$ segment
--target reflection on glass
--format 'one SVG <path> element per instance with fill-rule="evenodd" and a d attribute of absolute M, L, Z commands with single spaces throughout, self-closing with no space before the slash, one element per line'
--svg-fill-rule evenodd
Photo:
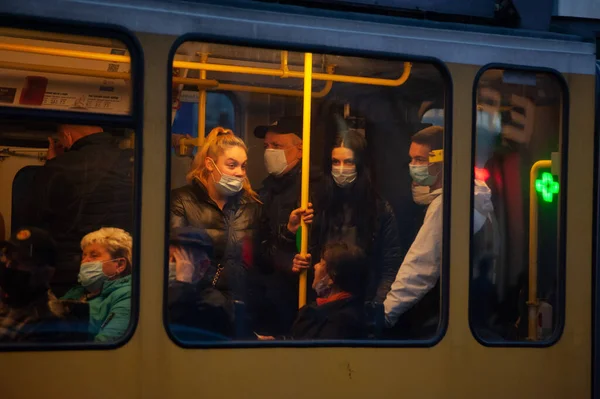
<path fill-rule="evenodd" d="M 197 152 L 197 147 L 181 145 L 182 139 L 194 139 L 198 137 L 198 91 L 196 87 L 195 91 L 185 90 L 181 91 L 177 109 L 174 112 L 171 140 L 173 145 L 172 151 L 171 172 L 171 188 L 174 189 L 182 186 L 186 184 L 185 176 L 189 170 L 193 159 Z M 214 128 L 219 126 L 236 131 L 234 123 L 235 119 L 234 109 L 234 105 L 231 98 L 224 93 L 212 92 L 208 92 L 206 98 L 206 122 L 205 126 L 206 132 L 210 132 Z"/>
<path fill-rule="evenodd" d="M 490 342 L 521 341 L 544 341 L 550 339 L 556 328 L 561 309 L 557 309 L 560 283 L 558 274 L 559 268 L 558 227 L 560 178 L 558 166 L 554 164 L 560 157 L 560 122 L 562 107 L 562 92 L 555 76 L 546 73 L 520 72 L 491 69 L 482 74 L 477 86 L 477 125 L 476 136 L 474 206 L 472 258 L 472 278 L 470 288 L 470 321 L 474 332 L 480 339 Z"/>
<path fill-rule="evenodd" d="M 192 42 L 186 42 L 178 50 L 174 61 L 172 146 L 176 153 L 186 145 L 188 170 L 181 169 L 180 156 L 172 156 L 167 296 L 168 328 L 175 339 L 188 345 L 233 340 L 261 341 L 393 339 L 424 339 L 434 337 L 440 324 L 440 299 L 439 282 L 442 259 L 442 193 L 444 150 L 444 128 L 421 122 L 424 113 L 434 109 L 436 118 L 443 120 L 445 83 L 439 71 L 432 65 L 352 57 L 312 54 L 314 78 L 311 103 L 309 207 L 300 208 L 301 182 L 307 130 L 303 126 L 303 87 L 304 53 Z M 205 106 L 206 121 L 202 121 L 203 112 L 192 112 L 183 105 L 190 96 L 186 78 L 196 82 L 199 111 Z M 210 98 L 221 91 L 230 92 L 220 99 L 235 99 L 237 116 L 227 103 L 213 108 Z M 308 228 L 307 255 L 300 255 L 301 222 Z M 353 83 L 327 82 L 326 76 L 349 75 Z M 278 70 L 287 64 L 287 78 L 264 73 L 266 69 Z M 198 86 L 196 80 L 204 75 L 208 84 Z M 200 70 L 205 63 L 211 64 L 210 72 Z M 231 121 L 244 121 L 231 130 Z M 308 276 L 300 287 L 302 273 Z M 306 288 L 306 303 L 300 301 Z M 205 140 L 195 139 L 208 133 Z"/>
<path fill-rule="evenodd" d="M 51 39 L 52 35 L 42 32 L 3 29 L 0 39 L 0 94 L 0 106 L 36 109 L 46 109 L 118 115 L 126 115 L 131 113 L 131 62 L 125 44 L 109 39 L 93 38 L 71 35 L 62 35 L 55 41 Z"/>
<path fill-rule="evenodd" d="M 2 258 L 0 262 L 0 343 L 30 343 L 116 342 L 125 335 L 130 323 L 133 262 L 132 258 L 133 204 L 133 132 L 85 125 L 57 125 L 25 121 L 0 123 L 0 142 L 3 146 L 3 173 L 14 176 L 14 180 L 2 180 L 2 191 L 8 197 L 0 209 L 9 239 L 0 243 Z"/>

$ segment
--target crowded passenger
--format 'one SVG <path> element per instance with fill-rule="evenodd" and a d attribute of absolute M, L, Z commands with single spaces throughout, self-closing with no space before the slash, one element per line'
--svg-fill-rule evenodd
<path fill-rule="evenodd" d="M 49 289 L 49 284 L 55 269 L 56 245 L 48 233 L 40 229 L 27 227 L 20 229 L 7 241 L 1 243 L 2 255 L 0 266 L 0 342 L 23 343 L 56 342 L 72 342 L 85 340 L 88 336 L 85 328 L 78 328 L 78 320 L 85 320 L 88 313 L 88 306 L 73 302 L 58 300 Z"/>
<path fill-rule="evenodd" d="M 326 174 L 315 198 L 315 220 L 311 232 L 309 252 L 318 258 L 323 244 L 330 241 L 342 240 L 364 249 L 368 259 L 368 277 L 365 282 L 366 288 L 366 301 L 378 303 L 382 303 L 393 281 L 404 254 L 400 247 L 397 223 L 392 209 L 388 202 L 379 196 L 372 182 L 371 167 L 365 138 L 356 130 L 349 130 L 341 123 L 325 166 Z M 310 264 L 311 256 L 304 257 L 298 254 L 293 261 L 293 268 L 297 270 Z M 291 226 L 284 234 L 289 242 L 293 242 L 294 236 L 288 232 L 296 233 L 297 226 Z"/>
<path fill-rule="evenodd" d="M 169 251 L 168 304 L 170 329 L 177 338 L 184 341 L 225 339 L 233 336 L 234 308 L 233 302 L 220 291 L 214 287 L 207 273 L 211 267 L 211 260 L 213 247 L 211 238 L 204 230 L 192 227 L 181 227 L 171 229 Z"/>
<path fill-rule="evenodd" d="M 324 244 L 319 263 L 314 264 L 314 278 L 312 284 L 312 288 L 317 294 L 316 302 L 306 305 L 300 309 L 287 338 L 296 339 L 361 339 L 366 338 L 366 329 L 364 297 L 366 287 L 365 280 L 368 273 L 367 258 L 364 251 L 356 245 L 341 241 L 337 241 Z M 259 336 L 259 340 L 269 340 L 275 337 Z"/>
<path fill-rule="evenodd" d="M 88 332 L 95 342 L 111 342 L 123 337 L 129 327 L 131 314 L 132 266 L 132 237 L 122 229 L 106 227 L 88 234 L 81 240 L 82 259 L 78 277 L 79 285 L 69 290 L 62 299 L 78 300 L 90 304 L 90 309 Z"/>
<path fill-rule="evenodd" d="M 431 158 L 433 151 L 443 150 L 444 129 L 437 126 L 430 126 L 413 135 L 409 151 L 413 198 L 416 203 L 428 206 L 423 223 L 402 264 L 384 302 L 386 323 L 390 327 L 396 326 L 394 335 L 398 338 L 407 338 L 415 335 L 424 336 L 435 334 L 439 320 L 440 294 L 438 286 L 442 258 L 443 198 L 442 194 L 443 176 L 443 157 Z"/>
<path fill-rule="evenodd" d="M 259 126 L 253 131 L 256 137 L 264 139 L 264 159 L 265 167 L 269 175 L 265 178 L 259 191 L 260 198 L 263 203 L 264 216 L 269 224 L 270 240 L 275 241 L 282 228 L 286 226 L 291 212 L 300 206 L 301 183 L 302 135 L 303 124 L 302 117 L 294 116 L 285 116 L 269 126 Z M 266 328 L 273 334 L 285 334 L 290 328 L 298 310 L 298 271 L 292 271 L 292 259 L 295 252 L 274 251 L 269 259 L 264 259 L 272 264 L 273 273 L 263 277 L 266 291 L 266 305 L 263 311 L 270 313 L 270 320 Z M 318 181 L 318 174 L 311 171 L 311 183 Z"/>
<path fill-rule="evenodd" d="M 254 257 L 260 255 L 260 245 L 261 203 L 246 177 L 247 157 L 247 148 L 244 142 L 230 130 L 217 127 L 210 132 L 203 147 L 198 152 L 187 176 L 188 184 L 173 191 L 171 195 L 170 214 L 170 229 L 189 226 L 205 230 L 211 238 L 214 248 L 212 262 L 207 274 L 214 287 L 221 291 L 230 299 L 244 302 L 251 313 L 252 304 L 248 302 L 253 296 L 250 291 L 255 285 L 253 281 L 260 263 L 254 261 Z"/>
<path fill-rule="evenodd" d="M 413 198 L 416 203 L 427 206 L 427 210 L 423 223 L 400 268 L 384 303 L 386 323 L 391 328 L 391 337 L 398 338 L 431 337 L 437 330 L 440 312 L 440 297 L 439 282 L 442 258 L 443 224 L 443 154 L 444 130 L 439 126 L 430 126 L 418 132 L 412 137 L 409 151 Z M 492 210 L 490 190 L 482 181 L 474 181 L 475 208 L 473 222 L 473 234 L 479 232 L 487 221 Z"/>
<path fill-rule="evenodd" d="M 105 132 L 99 126 L 60 125 L 58 129 L 59 144 L 50 139 L 47 160 L 45 164 L 36 175 L 29 196 L 26 224 L 44 229 L 56 240 L 58 252 L 56 263 L 56 272 L 51 283 L 52 290 L 60 296 L 76 284 L 80 261 L 79 242 L 83 236 L 104 226 L 112 226 L 132 232 L 133 225 L 133 149 L 119 149 L 117 140 L 110 134 Z"/>

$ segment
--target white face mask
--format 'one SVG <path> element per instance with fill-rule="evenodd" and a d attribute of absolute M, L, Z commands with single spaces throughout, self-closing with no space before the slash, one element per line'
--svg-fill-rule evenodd
<path fill-rule="evenodd" d="M 219 193 L 224 196 L 232 196 L 238 193 L 242 190 L 243 186 L 244 179 L 234 176 L 226 175 L 222 173 L 216 165 L 212 158 L 211 161 L 220 175 L 219 181 L 216 181 L 212 172 L 211 175 L 216 184 L 216 188 Z"/>
<path fill-rule="evenodd" d="M 80 270 L 78 276 L 78 281 L 87 291 L 91 292 L 96 291 L 102 288 L 104 282 L 116 275 L 108 276 L 104 274 L 102 267 L 103 263 L 111 262 L 119 259 L 111 259 L 113 260 L 101 261 L 85 262 L 80 265 Z"/>
<path fill-rule="evenodd" d="M 314 289 L 318 297 L 322 298 L 328 296 L 331 290 L 331 287 L 327 285 L 327 279 L 326 277 L 322 279 L 315 283 L 315 285 Z"/>
<path fill-rule="evenodd" d="M 356 167 L 354 166 L 351 167 L 347 166 L 346 167 L 342 166 L 332 166 L 332 176 L 334 180 L 339 187 L 345 187 L 349 185 L 355 181 L 357 176 Z"/>
<path fill-rule="evenodd" d="M 265 166 L 269 174 L 276 176 L 280 176 L 283 172 L 288 166 L 286 158 L 285 151 L 281 149 L 265 149 L 264 158 Z"/>
<path fill-rule="evenodd" d="M 438 195 L 430 193 L 430 186 L 412 185 L 412 193 L 413 199 L 416 204 L 423 205 L 429 205 Z"/>

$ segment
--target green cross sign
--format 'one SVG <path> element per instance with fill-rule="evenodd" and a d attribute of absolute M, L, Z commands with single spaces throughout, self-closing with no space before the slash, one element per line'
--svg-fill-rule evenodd
<path fill-rule="evenodd" d="M 552 202 L 554 195 L 559 192 L 559 183 L 554 181 L 554 178 L 552 174 L 547 172 L 542 173 L 540 178 L 535 181 L 535 187 L 537 192 L 541 194 L 542 198 L 545 202 Z"/>

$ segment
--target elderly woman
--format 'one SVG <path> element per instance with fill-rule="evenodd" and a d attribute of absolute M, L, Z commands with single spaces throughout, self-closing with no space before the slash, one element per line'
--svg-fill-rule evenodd
<path fill-rule="evenodd" d="M 88 330 L 96 342 L 107 342 L 119 339 L 125 334 L 130 322 L 131 306 L 132 238 L 125 230 L 107 227 L 85 235 L 81 242 L 82 260 L 78 277 L 79 285 L 69 290 L 62 299 L 68 299 L 81 300 L 89 303 L 89 326 Z"/>
<path fill-rule="evenodd" d="M 323 248 L 320 261 L 314 267 L 314 276 L 312 287 L 317 295 L 316 303 L 309 304 L 300 309 L 289 334 L 292 339 L 359 339 L 366 338 L 366 326 L 364 300 L 366 288 L 364 282 L 368 272 L 365 252 L 357 246 L 343 241 L 334 241 L 326 244 Z M 275 337 L 259 336 L 259 340 L 269 340 Z"/>

